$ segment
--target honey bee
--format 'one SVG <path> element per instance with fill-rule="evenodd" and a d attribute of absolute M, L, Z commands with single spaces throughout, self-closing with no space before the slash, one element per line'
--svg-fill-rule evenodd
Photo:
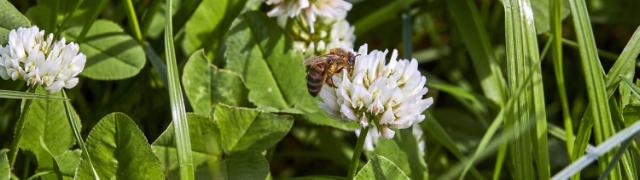
<path fill-rule="evenodd" d="M 330 50 L 328 54 L 321 56 L 313 57 L 305 60 L 305 65 L 309 67 L 307 75 L 307 85 L 309 93 L 313 96 L 317 96 L 321 89 L 324 83 L 332 87 L 336 87 L 331 77 L 335 74 L 340 72 L 345 69 L 351 74 L 353 70 L 355 62 L 355 57 L 358 55 L 355 55 L 351 52 L 341 48 L 335 48 Z"/>

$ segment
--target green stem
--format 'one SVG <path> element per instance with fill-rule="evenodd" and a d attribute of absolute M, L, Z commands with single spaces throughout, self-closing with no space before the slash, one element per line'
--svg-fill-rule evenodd
<path fill-rule="evenodd" d="M 360 157 L 362 153 L 363 145 L 371 125 L 364 127 L 361 131 L 357 141 L 352 159 L 352 161 L 349 169 L 347 178 L 348 180 L 353 179 L 356 173 L 360 161 Z"/>
<path fill-rule="evenodd" d="M 67 117 L 67 119 L 72 129 L 77 142 L 88 161 L 92 171 L 95 178 L 99 180 L 100 179 L 94 167 L 91 157 L 88 152 L 85 144 L 80 132 L 80 126 L 76 120 L 75 120 L 74 116 L 71 112 L 70 104 L 69 101 L 64 101 L 64 106 Z M 63 89 L 62 94 L 65 99 L 67 98 L 66 92 Z"/>
<path fill-rule="evenodd" d="M 131 0 L 122 0 L 123 5 L 124 5 L 127 12 L 128 23 L 130 27 L 133 31 L 134 32 L 134 36 L 139 43 L 142 42 L 143 37 L 142 35 L 135 10 Z"/>
<path fill-rule="evenodd" d="M 552 35 L 549 41 L 553 43 L 553 50 L 552 48 L 554 70 L 556 79 L 556 83 L 558 88 L 558 93 L 560 97 L 563 117 L 565 129 L 566 147 L 570 162 L 572 162 L 576 158 L 573 154 L 574 142 L 575 137 L 574 136 L 573 125 L 570 113 L 568 102 L 568 98 L 566 92 L 564 76 L 563 70 L 562 39 L 562 19 L 561 15 L 563 2 L 561 1 L 555 1 L 551 3 L 550 13 L 551 15 L 551 25 Z"/>
<path fill-rule="evenodd" d="M 90 10 L 93 12 L 90 17 L 89 19 L 84 25 L 79 36 L 78 35 L 77 42 L 79 43 L 84 40 L 88 32 L 91 28 L 94 22 L 97 18 L 104 8 L 106 6 L 107 2 L 106 0 L 98 0 L 100 1 L 98 5 L 94 6 L 95 8 Z"/>
<path fill-rule="evenodd" d="M 32 100 L 30 99 L 23 99 L 24 102 L 20 116 L 17 122 L 16 121 L 15 134 L 10 150 L 9 155 L 10 164 L 10 168 L 14 166 L 18 151 L 19 151 L 18 145 L 20 140 L 22 136 L 22 130 L 24 129 L 25 121 L 26 116 L 29 111 Z M 31 93 L 35 91 L 35 89 L 31 88 L 30 88 L 26 91 Z"/>

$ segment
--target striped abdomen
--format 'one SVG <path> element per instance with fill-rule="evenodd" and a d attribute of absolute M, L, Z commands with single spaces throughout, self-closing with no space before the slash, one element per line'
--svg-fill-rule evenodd
<path fill-rule="evenodd" d="M 320 91 L 322 88 L 324 82 L 323 82 L 325 78 L 324 69 L 324 65 L 325 64 L 321 63 L 319 64 L 315 64 L 310 67 L 308 72 L 307 75 L 307 85 L 309 93 L 313 96 L 317 96 Z"/>

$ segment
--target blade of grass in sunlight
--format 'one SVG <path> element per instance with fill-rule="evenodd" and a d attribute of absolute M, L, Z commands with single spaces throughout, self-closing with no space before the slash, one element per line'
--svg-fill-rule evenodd
<path fill-rule="evenodd" d="M 127 19 L 131 30 L 133 31 L 133 35 L 138 42 L 142 42 L 143 37 L 139 26 L 138 20 L 133 4 L 131 0 L 122 0 L 122 3 L 126 12 Z"/>
<path fill-rule="evenodd" d="M 180 179 L 185 180 L 194 180 L 194 169 L 192 159 L 191 144 L 189 134 L 189 129 L 187 121 L 183 95 L 178 70 L 173 38 L 173 28 L 171 15 L 167 15 L 166 20 L 164 36 L 165 54 L 167 69 L 168 86 L 172 119 L 174 125 L 179 166 L 180 170 Z M 166 6 L 167 12 L 172 12 L 172 0 L 167 0 Z"/>
<path fill-rule="evenodd" d="M 522 75 L 532 73 L 532 88 L 524 92 L 524 98 L 517 97 L 516 102 L 517 106 L 507 115 L 507 119 L 514 119 L 505 121 L 506 129 L 515 128 L 517 131 L 525 129 L 524 125 L 532 123 L 531 120 L 535 121 L 535 130 L 530 133 L 526 133 L 516 139 L 513 147 L 510 147 L 511 158 L 515 172 L 514 174 L 516 179 L 536 179 L 535 172 L 537 169 L 537 179 L 548 179 L 550 175 L 547 135 L 547 127 L 543 86 L 537 40 L 533 14 L 529 0 L 504 0 L 505 16 L 505 24 L 507 55 L 507 70 L 509 77 L 510 91 L 512 95 L 516 92 L 515 85 L 527 82 Z M 535 162 L 536 168 L 530 163 Z M 534 143 L 530 143 L 533 139 Z"/>
<path fill-rule="evenodd" d="M 488 33 L 476 8 L 473 1 L 461 0 L 449 0 L 447 7 L 454 20 L 466 47 L 470 54 L 476 74 L 480 81 L 481 86 L 485 95 L 500 105 L 504 103 L 506 95 L 505 93 L 506 87 L 500 68 L 495 59 Z"/>
<path fill-rule="evenodd" d="M 9 99 L 42 99 L 61 100 L 69 100 L 63 97 L 40 94 L 35 93 L 18 91 L 4 90 L 0 90 L 0 98 Z"/>
<path fill-rule="evenodd" d="M 640 132 L 640 122 L 636 122 L 631 126 L 619 132 L 597 146 L 594 151 L 583 156 L 578 159 L 573 163 L 562 170 L 552 177 L 553 180 L 561 180 L 566 179 L 582 170 L 591 163 L 596 160 L 601 156 L 604 156 L 608 152 L 615 147 L 619 145 L 623 142 L 628 140 L 636 135 Z"/>
<path fill-rule="evenodd" d="M 589 114 L 593 123 L 595 139 L 596 144 L 599 144 L 609 137 L 614 134 L 615 130 L 613 124 L 610 112 L 607 90 L 603 76 L 604 71 L 600 63 L 588 13 L 584 0 L 571 0 L 570 7 L 577 38 L 583 70 L 586 82 L 588 97 L 590 108 L 588 108 Z M 578 137 L 580 146 L 576 145 L 574 148 L 579 153 L 573 153 L 574 157 L 583 154 L 584 148 L 583 144 L 589 139 L 580 136 L 588 136 L 588 131 L 583 129 L 579 129 Z M 604 154 L 603 160 L 599 162 L 600 173 L 604 171 L 607 165 L 611 160 L 610 154 Z M 611 173 L 611 179 L 621 179 L 621 169 L 617 165 Z M 587 122 L 581 121 L 581 126 L 590 126 L 582 124 Z M 607 79 L 613 77 L 609 74 Z M 615 73 L 614 68 L 611 73 Z"/>
<path fill-rule="evenodd" d="M 570 113 L 569 104 L 566 92 L 564 77 L 563 67 L 562 36 L 562 11 L 563 1 L 551 1 L 549 9 L 550 19 L 550 26 L 552 34 L 552 38 L 549 39 L 552 43 L 552 57 L 555 76 L 556 80 L 556 84 L 558 88 L 558 92 L 562 109 L 562 115 L 564 123 L 565 136 L 566 140 L 566 147 L 570 162 L 571 160 L 572 162 L 575 158 L 572 153 L 573 152 L 574 142 L 575 137 L 574 134 L 572 121 Z"/>
<path fill-rule="evenodd" d="M 100 179 L 95 169 L 93 161 L 92 161 L 85 144 L 80 131 L 81 131 L 80 126 L 78 123 L 79 121 L 75 120 L 74 116 L 71 111 L 70 109 L 71 105 L 69 101 L 65 101 L 64 103 L 64 107 L 66 115 L 73 132 L 74 136 L 84 155 L 84 158 L 87 158 L 88 161 L 94 176 L 97 180 L 99 180 Z M 67 98 L 66 92 L 63 89 L 62 94 L 64 98 Z"/>

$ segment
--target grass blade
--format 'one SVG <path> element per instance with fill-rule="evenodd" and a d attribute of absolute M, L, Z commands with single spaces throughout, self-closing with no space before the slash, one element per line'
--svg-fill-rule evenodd
<path fill-rule="evenodd" d="M 170 14 L 166 16 L 165 33 L 164 31 L 165 41 L 164 43 L 165 47 L 167 69 L 168 87 L 170 99 L 170 104 L 172 115 L 172 120 L 175 127 L 175 131 L 178 159 L 180 170 L 180 179 L 185 180 L 194 180 L 194 169 L 192 159 L 191 144 L 189 134 L 189 127 L 187 121 L 182 88 L 179 80 L 179 76 L 175 52 L 173 37 L 173 33 L 172 18 Z M 167 12 L 172 12 L 172 0 L 167 0 L 166 6 Z"/>
<path fill-rule="evenodd" d="M 535 178 L 533 170 L 537 170 L 537 179 L 548 179 L 550 175 L 547 135 L 547 125 L 542 78 L 534 18 L 531 5 L 529 0 L 506 0 L 503 2 L 505 10 L 505 24 L 507 55 L 507 69 L 509 76 L 510 91 L 512 95 L 517 91 L 516 85 L 526 83 L 525 77 L 522 75 L 531 73 L 532 88 L 524 92 L 524 98 L 516 97 L 516 105 L 507 117 L 507 119 L 514 119 L 505 122 L 506 129 L 514 128 L 518 131 L 526 130 L 525 125 L 530 124 L 532 119 L 535 120 L 535 131 L 528 133 L 524 133 L 522 137 L 518 137 L 510 151 L 516 179 L 524 179 Z M 538 168 L 534 168 L 531 162 L 535 162 Z M 535 160 L 530 156 L 535 153 Z M 534 143 L 533 148 L 531 143 L 532 139 Z M 535 152 L 531 151 L 535 148 Z"/>
<path fill-rule="evenodd" d="M 41 99 L 60 100 L 69 100 L 63 97 L 48 95 L 35 93 L 29 92 L 16 91 L 6 90 L 0 90 L 0 98 L 7 99 Z"/>
<path fill-rule="evenodd" d="M 603 156 L 609 151 L 616 146 L 632 138 L 640 132 L 640 122 L 636 122 L 631 126 L 619 132 L 597 146 L 594 151 L 587 154 L 578 159 L 573 163 L 565 168 L 557 174 L 553 176 L 552 180 L 561 180 L 566 179 L 582 170 L 592 162 L 596 160 L 601 156 Z"/>
<path fill-rule="evenodd" d="M 76 121 L 70 109 L 71 105 L 69 101 L 65 101 L 64 103 L 64 107 L 66 115 L 67 115 L 67 119 L 73 131 L 74 136 L 83 153 L 89 164 L 93 173 L 94 177 L 98 180 L 100 179 L 94 166 L 94 164 L 89 154 L 83 139 L 81 135 L 81 132 L 80 125 L 77 124 L 78 121 Z M 62 94 L 64 98 L 67 98 L 66 92 L 63 89 Z"/>
<path fill-rule="evenodd" d="M 140 43 L 142 42 L 143 38 L 138 21 L 138 20 L 133 4 L 131 0 L 122 0 L 123 7 L 126 11 L 127 20 L 130 27 L 136 40 Z"/>
<path fill-rule="evenodd" d="M 603 75 L 604 71 L 598 57 L 598 53 L 595 42 L 587 9 L 584 0 L 571 0 L 570 3 L 571 14 L 573 15 L 573 20 L 580 52 L 580 56 L 587 87 L 588 98 L 590 106 L 588 111 L 593 123 L 595 139 L 596 144 L 602 143 L 606 139 L 612 135 L 614 131 L 608 100 L 609 95 L 607 90 L 611 90 L 610 85 L 605 85 L 605 81 Z M 603 160 L 599 162 L 601 172 L 605 170 L 607 163 L 611 161 L 611 155 L 605 154 Z M 616 166 L 611 175 L 612 179 L 621 179 L 620 169 Z M 583 137 L 580 146 L 576 146 L 576 151 L 583 151 L 584 138 Z M 607 79 L 612 78 L 611 74 L 616 74 L 616 68 L 611 71 Z M 613 80 L 607 80 L 607 83 L 611 83 Z M 574 153 L 575 156 L 583 153 Z M 579 136 L 585 136 L 579 132 Z M 615 62 L 617 64 L 622 62 Z"/>
<path fill-rule="evenodd" d="M 636 30 L 632 37 L 624 49 L 618 60 L 614 64 L 610 70 L 605 80 L 607 93 L 608 97 L 611 97 L 614 93 L 618 83 L 620 79 L 619 78 L 622 74 L 633 73 L 634 69 L 635 58 L 640 54 L 640 27 L 636 29 Z M 581 121 L 576 137 L 576 140 L 574 144 L 574 150 L 573 155 L 576 156 L 584 154 L 589 139 L 591 134 L 591 129 L 593 126 L 593 120 L 590 114 L 585 114 Z M 586 108 L 590 110 L 591 105 Z M 576 177 L 580 174 L 576 174 Z"/>
<path fill-rule="evenodd" d="M 575 135 L 574 137 L 573 125 L 570 113 L 569 104 L 566 92 L 563 69 L 562 35 L 562 11 L 563 1 L 558 0 L 556 1 L 551 1 L 549 10 L 550 12 L 550 25 L 552 36 L 553 37 L 549 39 L 552 43 L 552 57 L 556 82 L 558 88 L 558 92 L 562 109 L 562 115 L 564 123 L 565 136 L 566 140 L 566 147 L 570 162 L 576 157 L 572 155 L 574 144 Z"/>

